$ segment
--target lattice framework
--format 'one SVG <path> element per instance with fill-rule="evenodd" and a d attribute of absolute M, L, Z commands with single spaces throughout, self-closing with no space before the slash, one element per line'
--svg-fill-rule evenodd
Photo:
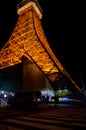
<path fill-rule="evenodd" d="M 54 81 L 59 80 L 60 77 L 65 76 L 69 79 L 70 79 L 72 83 L 76 86 L 79 91 L 81 90 L 79 88 L 74 81 L 66 71 L 61 64 L 54 54 L 51 48 L 50 47 L 45 35 L 40 19 L 40 18 L 37 13 L 35 9 L 35 7 L 33 7 L 33 4 L 29 4 L 31 5 L 27 6 L 22 10 L 18 10 L 19 16 L 17 22 L 13 31 L 8 41 L 5 45 L 0 52 L 0 69 L 3 69 L 19 63 L 22 62 L 22 57 L 24 56 L 28 58 L 28 60 L 30 60 L 35 63 L 38 67 L 45 75 L 49 80 Z M 33 1 L 32 3 L 34 3 Z"/>

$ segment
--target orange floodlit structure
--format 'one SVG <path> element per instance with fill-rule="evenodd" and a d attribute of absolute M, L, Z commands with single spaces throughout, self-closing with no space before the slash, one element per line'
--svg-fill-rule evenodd
<path fill-rule="evenodd" d="M 15 27 L 9 39 L 0 52 L 0 69 L 5 69 L 3 68 L 9 67 L 22 62 L 22 56 L 27 57 L 27 59 L 37 65 L 37 66 L 46 77 L 52 82 L 59 80 L 62 76 L 63 76 L 67 77 L 78 90 L 81 91 L 74 81 L 61 64 L 54 54 L 51 48 L 50 47 L 45 35 L 40 19 L 42 18 L 42 10 L 37 1 L 38 0 L 24 0 L 18 4 L 17 7 L 18 19 L 16 23 Z"/>

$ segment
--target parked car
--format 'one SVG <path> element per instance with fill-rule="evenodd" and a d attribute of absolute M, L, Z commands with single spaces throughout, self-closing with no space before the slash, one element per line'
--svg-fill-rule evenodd
<path fill-rule="evenodd" d="M 14 93 L 14 96 L 10 96 L 8 100 L 8 104 L 12 107 L 37 107 L 41 102 L 41 92 L 39 91 L 18 91 Z"/>

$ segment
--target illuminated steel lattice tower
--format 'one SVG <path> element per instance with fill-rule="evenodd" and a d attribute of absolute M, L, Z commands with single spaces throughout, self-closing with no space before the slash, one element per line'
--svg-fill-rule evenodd
<path fill-rule="evenodd" d="M 24 56 L 28 58 L 30 60 L 37 65 L 37 66 L 48 79 L 52 82 L 59 80 L 60 77 L 64 76 L 68 78 L 76 87 L 79 91 L 80 90 L 79 88 L 71 77 L 66 71 L 61 64 L 54 54 L 50 47 L 45 35 L 40 19 L 42 18 L 42 11 L 37 1 L 38 0 L 24 0 L 18 4 L 17 7 L 18 19 L 15 27 L 8 41 L 1 50 L 0 53 L 0 69 L 3 69 L 19 63 L 22 62 L 22 57 Z"/>

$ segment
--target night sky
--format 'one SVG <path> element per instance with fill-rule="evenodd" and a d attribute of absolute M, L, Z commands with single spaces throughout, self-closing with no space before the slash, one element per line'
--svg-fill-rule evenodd
<path fill-rule="evenodd" d="M 82 83 L 86 84 L 86 72 L 85 65 L 86 67 L 85 58 L 85 45 L 86 41 L 85 37 L 86 31 L 85 22 L 86 24 L 85 15 L 85 1 L 84 3 L 80 1 L 80 4 L 78 0 L 78 2 L 70 2 L 68 1 L 66 2 L 54 0 L 38 0 L 39 3 L 43 11 L 43 16 L 41 20 L 48 42 L 56 56 L 63 66 L 67 71 L 70 75 L 80 87 L 82 87 Z M 2 2 L 0 2 L 0 44 L 0 50 L 9 38 L 15 26 L 17 19 L 18 15 L 17 14 L 16 6 L 21 0 L 6 0 Z"/>

